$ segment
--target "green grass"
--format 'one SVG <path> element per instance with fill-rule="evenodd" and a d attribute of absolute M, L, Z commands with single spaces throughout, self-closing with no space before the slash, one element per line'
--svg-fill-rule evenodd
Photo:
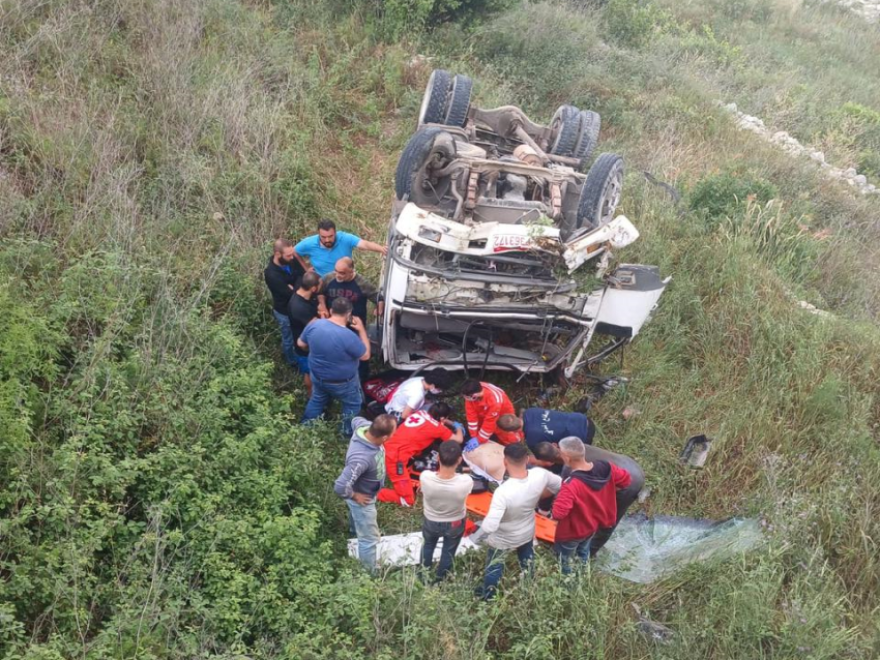
<path fill-rule="evenodd" d="M 0 422 L 0 656 L 11 658 L 685 658 L 870 658 L 879 655 L 880 483 L 877 201 L 860 197 L 735 128 L 716 102 L 731 102 L 823 150 L 838 165 L 876 162 L 880 88 L 875 71 L 880 38 L 870 26 L 832 7 L 754 0 L 702 2 L 519 3 L 474 25 L 446 24 L 400 41 L 382 40 L 399 27 L 373 3 L 209 0 L 32 4 L 0 1 Z M 450 584 L 424 589 L 409 570 L 368 579 L 345 556 L 344 507 L 330 490 L 345 448 L 331 427 L 305 430 L 294 423 L 304 403 L 301 386 L 278 366 L 277 338 L 260 275 L 272 238 L 303 236 L 323 214 L 375 240 L 384 236 L 396 157 L 412 130 L 424 83 L 433 65 L 473 74 L 480 106 L 515 102 L 544 122 L 563 101 L 598 110 L 603 117 L 602 149 L 621 152 L 629 165 L 622 208 L 643 235 L 620 259 L 656 264 L 673 279 L 652 321 L 618 364 L 602 367 L 631 379 L 597 405 L 598 445 L 639 457 L 652 492 L 644 512 L 709 517 L 756 516 L 766 523 L 764 548 L 726 562 L 693 565 L 655 584 L 640 587 L 596 572 L 572 587 L 564 583 L 543 549 L 534 583 L 521 583 L 511 569 L 498 602 L 486 605 L 472 599 L 482 557 L 465 558 Z M 686 437 L 703 431 L 716 439 L 706 470 L 695 473 L 678 466 L 677 454 Z M 670 644 L 656 644 L 639 632 L 632 606 L 675 631 Z M 381 508 L 385 532 L 417 530 L 419 512 Z M 640 171 L 673 183 L 684 193 L 678 209 Z M 515 398 L 534 403 L 536 383 L 516 388 Z M 584 391 L 578 383 L 556 403 L 570 407 Z M 804 299 L 833 314 L 819 317 L 796 307 Z M 361 268 L 375 278 L 381 264 L 365 256 Z"/>

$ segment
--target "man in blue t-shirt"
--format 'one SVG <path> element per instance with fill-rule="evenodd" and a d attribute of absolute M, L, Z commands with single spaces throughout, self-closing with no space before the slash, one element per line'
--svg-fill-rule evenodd
<path fill-rule="evenodd" d="M 296 244 L 294 255 L 305 270 L 314 269 L 322 278 L 333 271 L 336 263 L 340 258 L 352 256 L 354 249 L 360 249 L 387 255 L 387 247 L 362 239 L 355 235 L 345 232 L 337 232 L 335 223 L 328 219 L 322 219 L 318 225 L 318 233 L 302 240 Z M 304 257 L 308 257 L 309 265 L 304 261 Z"/>
<path fill-rule="evenodd" d="M 592 444 L 592 440 L 595 433 L 595 426 L 587 416 L 581 413 L 553 411 L 540 408 L 530 408 L 523 411 L 520 418 L 514 415 L 504 415 L 500 417 L 497 423 L 498 428 L 509 433 L 515 433 L 519 432 L 530 449 L 534 450 L 535 446 L 542 442 L 557 444 L 562 438 L 574 436 L 578 438 L 588 445 Z"/>
<path fill-rule="evenodd" d="M 336 298 L 331 306 L 329 319 L 319 319 L 309 324 L 297 340 L 297 345 L 302 349 L 308 349 L 308 363 L 312 381 L 312 394 L 306 406 L 302 420 L 304 423 L 320 417 L 332 399 L 338 399 L 342 405 L 343 423 L 343 433 L 349 438 L 352 432 L 351 420 L 359 411 L 363 401 L 358 371 L 359 363 L 370 359 L 370 344 L 364 325 L 359 318 L 352 316 L 352 304 L 345 298 Z"/>

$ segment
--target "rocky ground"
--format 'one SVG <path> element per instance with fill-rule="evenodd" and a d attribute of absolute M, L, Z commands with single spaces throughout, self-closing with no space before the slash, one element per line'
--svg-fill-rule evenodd
<path fill-rule="evenodd" d="M 880 22 L 880 1 L 876 0 L 825 0 L 825 2 L 832 2 L 848 9 L 854 13 L 862 17 L 869 22 L 874 23 Z"/>
<path fill-rule="evenodd" d="M 724 106 L 726 110 L 734 115 L 736 123 L 741 129 L 751 131 L 763 139 L 775 145 L 792 156 L 809 158 L 816 163 L 826 177 L 837 180 L 856 189 L 863 194 L 880 194 L 880 190 L 863 175 L 853 168 L 842 168 L 836 167 L 826 162 L 824 153 L 802 144 L 795 138 L 785 131 L 774 131 L 766 126 L 761 119 L 739 111 L 735 103 L 731 103 Z"/>

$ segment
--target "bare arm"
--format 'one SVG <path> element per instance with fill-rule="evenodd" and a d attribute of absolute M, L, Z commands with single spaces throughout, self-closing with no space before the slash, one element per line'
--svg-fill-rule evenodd
<path fill-rule="evenodd" d="M 361 239 L 356 247 L 363 250 L 379 253 L 383 255 L 383 256 L 387 256 L 388 249 L 387 246 L 381 245 L 367 240 Z"/>
<path fill-rule="evenodd" d="M 360 357 L 360 361 L 369 361 L 371 351 L 370 342 L 363 324 L 358 317 L 352 317 L 351 326 L 358 334 L 365 348 L 364 354 Z"/>
<path fill-rule="evenodd" d="M 305 272 L 312 270 L 311 266 L 305 262 L 302 256 L 300 256 L 294 249 L 294 256 L 299 263 L 302 267 Z"/>

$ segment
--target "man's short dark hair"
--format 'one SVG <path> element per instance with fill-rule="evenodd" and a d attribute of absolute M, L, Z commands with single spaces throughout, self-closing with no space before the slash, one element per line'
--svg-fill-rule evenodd
<path fill-rule="evenodd" d="M 520 430 L 523 426 L 522 422 L 519 418 L 512 414 L 506 414 L 499 417 L 497 424 L 498 428 L 504 431 L 511 432 Z"/>
<path fill-rule="evenodd" d="M 462 449 L 461 444 L 453 440 L 449 440 L 442 443 L 441 444 L 438 451 L 440 464 L 446 467 L 455 467 L 462 455 Z"/>
<path fill-rule="evenodd" d="M 370 435 L 376 438 L 382 438 L 387 437 L 394 433 L 396 426 L 396 420 L 394 416 L 387 414 L 381 414 L 373 420 L 369 428 Z"/>
<path fill-rule="evenodd" d="M 450 373 L 445 369 L 441 368 L 437 368 L 426 372 L 423 375 L 424 381 L 441 391 L 444 391 L 448 389 L 450 385 Z"/>
<path fill-rule="evenodd" d="M 321 283 L 321 277 L 314 271 L 310 271 L 305 273 L 302 277 L 301 282 L 301 288 L 309 290 L 317 286 Z"/>
<path fill-rule="evenodd" d="M 289 239 L 279 238 L 274 242 L 273 247 L 273 251 L 276 253 L 280 253 L 286 248 L 293 247 L 293 244 Z"/>
<path fill-rule="evenodd" d="M 318 226 L 318 230 L 336 230 L 335 222 L 329 219 L 324 218 L 319 221 Z"/>
<path fill-rule="evenodd" d="M 338 316 L 344 316 L 350 314 L 353 309 L 351 302 L 347 299 L 342 297 L 339 297 L 334 299 L 331 305 L 331 314 Z"/>
<path fill-rule="evenodd" d="M 452 411 L 450 406 L 444 402 L 436 402 L 430 406 L 428 412 L 430 416 L 437 420 L 449 417 Z"/>
<path fill-rule="evenodd" d="M 505 446 L 503 452 L 506 459 L 510 462 L 519 465 L 527 462 L 529 454 L 527 446 L 523 443 L 516 443 Z"/>
<path fill-rule="evenodd" d="M 478 393 L 482 390 L 482 386 L 479 380 L 473 379 L 467 379 L 463 384 L 461 389 L 461 393 L 466 396 L 471 396 Z"/>
<path fill-rule="evenodd" d="M 533 452 L 536 459 L 548 462 L 554 462 L 557 460 L 559 453 L 558 448 L 555 444 L 548 442 L 540 442 L 533 448 Z"/>

